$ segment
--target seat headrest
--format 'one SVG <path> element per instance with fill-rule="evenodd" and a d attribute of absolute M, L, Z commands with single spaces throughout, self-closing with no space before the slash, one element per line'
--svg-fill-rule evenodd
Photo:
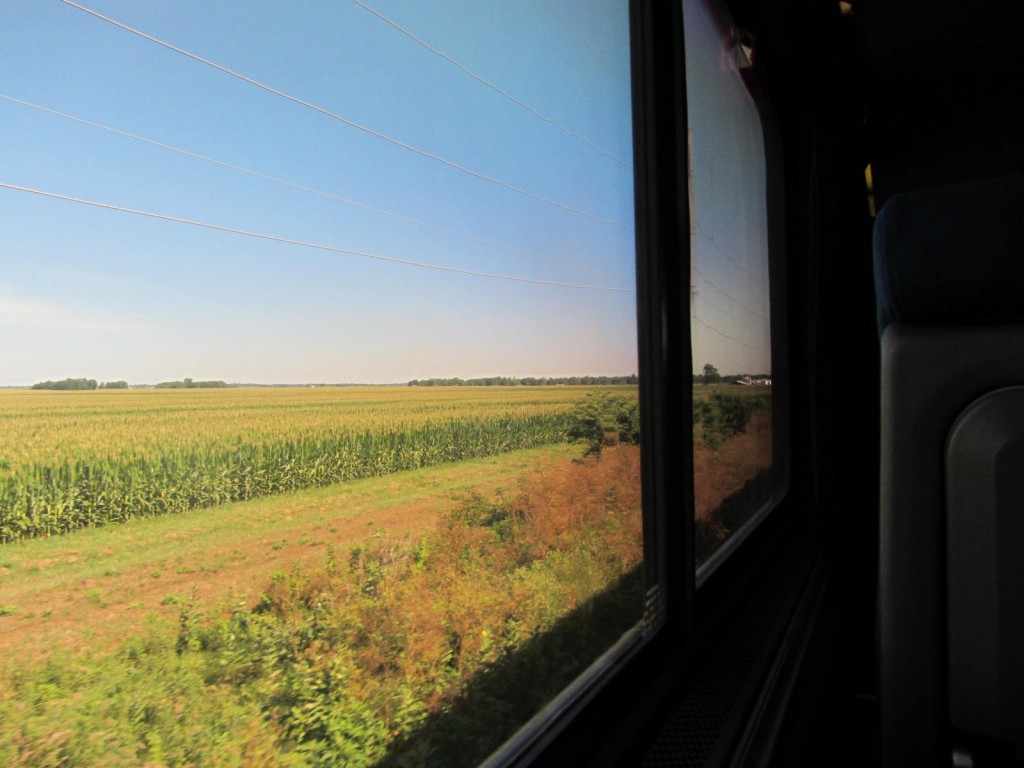
<path fill-rule="evenodd" d="M 875 221 L 873 247 L 879 334 L 893 321 L 926 324 L 1000 324 L 1024 321 L 1024 175 L 1019 174 L 1003 178 L 897 195 L 888 201 Z"/>

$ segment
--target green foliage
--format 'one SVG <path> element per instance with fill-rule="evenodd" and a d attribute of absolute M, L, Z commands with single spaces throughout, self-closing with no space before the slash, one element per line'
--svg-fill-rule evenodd
<path fill-rule="evenodd" d="M 126 643 L 116 655 L 86 660 L 56 656 L 45 662 L 11 669 L 0 695 L 0 764 L 5 766 L 200 765 L 215 768 L 248 765 L 300 766 L 304 764 L 281 750 L 274 734 L 267 732 L 262 718 L 230 690 L 208 685 L 201 660 L 191 655 L 177 656 L 166 640 L 151 632 Z"/>
<path fill-rule="evenodd" d="M 586 446 L 585 456 L 599 455 L 606 444 L 638 444 L 640 439 L 639 403 L 634 399 L 612 395 L 598 389 L 576 405 L 572 413 L 572 422 L 567 434 L 570 441 L 581 443 Z"/>
<path fill-rule="evenodd" d="M 752 415 L 759 410 L 770 407 L 771 401 L 771 393 L 741 394 L 730 394 L 723 392 L 715 392 L 705 397 L 695 397 L 692 404 L 692 414 L 695 438 L 699 438 L 707 447 L 716 448 L 728 439 L 744 432 Z"/>
<path fill-rule="evenodd" d="M 570 417 L 565 413 L 541 414 L 477 419 L 466 418 L 416 427 L 296 439 L 269 444 L 244 443 L 218 449 L 178 449 L 151 456 L 107 460 L 83 459 L 58 466 L 34 465 L 0 478 L 0 543 L 63 533 L 76 529 L 115 523 L 337 483 L 539 446 L 564 440 Z"/>
<path fill-rule="evenodd" d="M 636 374 L 626 376 L 588 376 L 566 377 L 525 377 L 521 378 L 498 376 L 465 380 L 458 378 L 435 378 L 423 380 L 412 380 L 408 382 L 408 386 L 515 386 L 598 385 L 635 385 L 639 382 Z"/>
<path fill-rule="evenodd" d="M 31 389 L 36 390 L 96 390 L 98 385 L 96 379 L 76 378 L 68 378 L 60 381 L 53 381 L 49 380 L 37 383 L 32 385 Z"/>
<path fill-rule="evenodd" d="M 229 386 L 226 382 L 218 380 L 206 381 L 194 381 L 190 378 L 186 378 L 182 380 L 160 382 L 153 386 L 158 389 L 182 389 L 205 388 L 226 388 Z"/>
<path fill-rule="evenodd" d="M 712 384 L 719 383 L 722 378 L 716 367 L 709 363 L 704 365 L 703 370 L 702 383 L 707 384 Z"/>
<path fill-rule="evenodd" d="M 458 525 L 483 528 L 492 532 L 498 542 L 503 543 L 513 538 L 517 525 L 522 523 L 522 515 L 513 502 L 502 489 L 498 489 L 494 500 L 488 499 L 475 490 L 471 491 L 459 507 L 450 512 L 446 519 L 449 526 Z"/>

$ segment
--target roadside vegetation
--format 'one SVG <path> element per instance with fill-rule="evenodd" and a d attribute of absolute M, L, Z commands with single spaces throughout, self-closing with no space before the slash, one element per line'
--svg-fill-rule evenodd
<path fill-rule="evenodd" d="M 744 432 L 752 416 L 759 411 L 770 410 L 771 402 L 771 391 L 763 388 L 742 388 L 735 386 L 720 385 L 695 391 L 692 407 L 695 442 L 711 448 L 717 448 L 730 439 Z"/>
<path fill-rule="evenodd" d="M 696 558 L 698 565 L 707 560 L 767 500 L 772 488 L 770 472 L 773 465 L 771 417 L 771 389 L 764 387 L 746 387 L 733 384 L 711 384 L 695 388 L 692 406 L 694 429 L 694 483 Z"/>
<path fill-rule="evenodd" d="M 268 576 L 256 598 L 225 606 L 182 595 L 176 631 L 154 626 L 125 641 L 114 653 L 54 655 L 34 665 L 7 664 L 0 696 L 0 763 L 7 765 L 354 765 L 471 765 L 483 758 L 641 616 L 642 593 L 636 568 L 642 557 L 638 449 L 619 445 L 585 461 L 567 462 L 527 477 L 513 489 L 486 494 L 468 492 L 441 515 L 432 531 L 395 536 L 380 529 L 352 548 L 329 550 L 318 564 Z"/>

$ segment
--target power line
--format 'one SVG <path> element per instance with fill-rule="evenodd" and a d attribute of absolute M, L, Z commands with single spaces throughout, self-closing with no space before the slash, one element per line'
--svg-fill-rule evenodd
<path fill-rule="evenodd" d="M 737 306 L 752 315 L 764 319 L 768 319 L 764 314 L 753 309 L 738 300 L 711 280 L 694 264 L 692 267 L 693 271 L 698 275 L 705 284 Z"/>
<path fill-rule="evenodd" d="M 705 295 L 702 294 L 698 296 L 702 304 L 703 306 L 705 304 L 709 307 L 728 317 L 736 317 L 735 313 L 732 311 L 723 307 L 712 301 Z M 696 295 L 694 299 L 698 298 Z"/>
<path fill-rule="evenodd" d="M 708 330 L 748 349 L 755 350 L 755 348 L 741 341 L 735 337 L 725 333 L 703 321 L 702 319 L 694 315 L 691 319 L 694 319 L 702 326 Z"/>
<path fill-rule="evenodd" d="M 422 157 L 432 160 L 476 178 L 502 187 L 532 199 L 593 220 L 628 230 L 629 226 L 613 220 L 601 217 L 529 191 L 444 158 L 436 154 L 418 148 L 362 125 L 329 110 L 298 98 L 251 78 L 133 28 L 70 0 L 60 1 L 115 26 L 259 88 L 284 99 L 312 110 Z"/>
<path fill-rule="evenodd" d="M 600 148 L 581 135 L 567 128 L 556 120 L 540 112 L 528 104 L 516 98 L 499 86 L 477 74 L 449 55 L 432 46 L 377 10 L 371 7 L 361 0 L 351 0 L 357 5 L 363 8 L 428 51 L 452 64 L 468 76 L 545 122 L 557 128 L 564 134 L 580 142 L 598 154 L 611 159 L 628 169 L 632 169 L 632 166 L 615 155 Z"/>
<path fill-rule="evenodd" d="M 696 226 L 701 235 L 732 264 L 737 271 L 742 272 L 746 272 L 748 268 L 740 265 L 734 257 L 718 244 L 714 237 L 708 234 L 703 228 L 697 220 Z"/>
<path fill-rule="evenodd" d="M 714 237 L 708 234 L 701 226 L 699 222 L 695 222 L 697 230 L 699 230 L 700 234 L 704 238 L 720 253 L 732 264 L 736 271 L 742 274 L 752 274 L 748 267 L 739 264 L 739 262 L 716 241 Z M 764 286 L 764 281 L 759 279 L 755 279 L 752 281 L 759 285 Z"/>
<path fill-rule="evenodd" d="M 370 205 L 321 190 L 262 173 L 257 171 L 118 129 L 0 93 L 0 98 L 15 103 L 72 121 L 155 146 L 250 175 L 357 207 L 451 235 L 480 244 L 496 247 L 533 258 L 564 266 L 565 263 L 496 241 L 481 238 L 407 216 L 396 212 Z"/>
<path fill-rule="evenodd" d="M 80 204 L 167 221 L 282 243 L 411 266 L 466 275 L 525 283 L 579 289 L 613 292 L 634 292 L 629 288 L 575 284 L 482 272 L 415 261 L 326 245 L 302 241 L 176 217 L 78 198 L 16 185 L 0 182 L 0 187 Z"/>

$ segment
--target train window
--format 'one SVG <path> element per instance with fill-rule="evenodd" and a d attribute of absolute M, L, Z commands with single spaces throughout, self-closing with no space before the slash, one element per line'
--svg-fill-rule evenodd
<path fill-rule="evenodd" d="M 568 703 L 593 665 L 633 643 L 644 608 L 628 3 L 615 0 L 542 3 L 388 0 L 318 3 L 84 0 L 5 4 L 0 40 L 9 64 L 0 95 L 0 236 L 4 266 L 0 282 L 0 688 L 0 764 L 475 765 L 544 709 Z M 724 354 L 709 358 L 725 371 L 740 363 Z"/>
<path fill-rule="evenodd" d="M 695 546 L 698 567 L 705 573 L 714 561 L 714 554 L 766 506 L 773 492 L 773 396 L 765 146 L 759 113 L 740 72 L 751 65 L 750 43 L 731 26 L 725 4 L 712 0 L 683 1 L 688 123 L 691 251 L 690 316 L 693 372 L 693 406 Z"/>

